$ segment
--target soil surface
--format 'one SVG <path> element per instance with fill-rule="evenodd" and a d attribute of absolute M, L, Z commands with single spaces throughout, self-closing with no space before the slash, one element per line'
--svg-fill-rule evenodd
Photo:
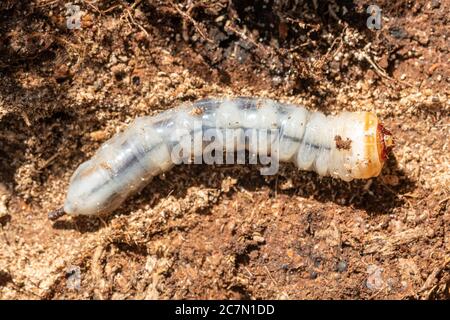
<path fill-rule="evenodd" d="M 189 299 L 193 298 L 304 299 L 448 299 L 450 295 L 450 139 L 449 0 L 413 1 L 337 1 L 267 0 L 167 1 L 147 0 L 71 1 L 81 9 L 79 26 L 76 14 L 58 0 L 2 0 L 0 6 L 0 298 L 4 299 Z M 297 170 L 293 165 L 284 165 L 276 176 L 260 176 L 258 166 L 217 166 L 195 165 L 179 166 L 155 179 L 108 218 L 64 218 L 52 224 L 46 214 L 62 205 L 71 174 L 104 142 L 138 116 L 154 114 L 186 102 L 208 97 L 258 96 L 299 104 L 331 114 L 346 110 L 374 111 L 395 137 L 396 146 L 380 177 L 364 181 L 344 182 Z M 367 28 L 368 6 L 376 3 L 381 10 L 381 29 Z"/>

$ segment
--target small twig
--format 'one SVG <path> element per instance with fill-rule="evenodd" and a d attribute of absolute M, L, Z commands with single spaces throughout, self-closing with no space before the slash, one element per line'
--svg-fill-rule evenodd
<path fill-rule="evenodd" d="M 102 15 L 102 11 L 96 6 L 93 5 L 92 2 L 84 0 L 84 4 L 85 3 L 92 8 L 98 13 L 101 15 Z M 95 0 L 94 3 L 96 2 Z"/>
<path fill-rule="evenodd" d="M 246 35 L 245 31 L 242 31 L 231 25 L 231 23 L 226 23 L 225 26 L 225 30 L 227 31 L 231 31 L 240 37 L 243 41 L 247 41 L 261 51 L 263 55 L 261 58 L 266 58 L 272 55 L 281 55 L 281 54 L 270 47 L 266 47 L 257 42 L 250 36 Z"/>
<path fill-rule="evenodd" d="M 29 119 L 27 114 L 23 111 L 22 110 L 21 114 L 24 121 L 27 126 L 30 127 L 31 125 L 31 123 Z"/>
<path fill-rule="evenodd" d="M 427 298 L 429 298 L 431 294 L 437 286 L 436 285 L 432 286 L 432 284 L 434 281 L 439 275 L 450 263 L 450 257 L 447 257 L 443 264 L 435 268 L 430 274 L 419 291 L 419 293 L 423 292 L 429 288 L 430 288 L 427 293 Z"/>
<path fill-rule="evenodd" d="M 330 47 L 325 55 L 321 57 L 318 61 L 313 64 L 313 67 L 317 69 L 320 69 L 324 64 L 327 60 L 330 55 L 331 52 L 334 48 L 338 40 L 339 41 L 340 39 L 340 43 L 339 46 L 335 51 L 333 55 L 333 58 L 343 47 L 343 35 L 344 35 L 347 28 L 348 27 L 345 27 L 342 32 L 341 34 L 342 35 L 337 38 L 335 38 Z"/>
<path fill-rule="evenodd" d="M 137 0 L 137 1 L 133 3 L 133 5 L 129 8 L 133 9 L 138 6 L 141 2 L 143 0 Z"/>
<path fill-rule="evenodd" d="M 368 298 L 368 300 L 372 300 L 382 292 L 385 288 L 383 285 L 381 288 Z"/>
<path fill-rule="evenodd" d="M 274 279 L 269 270 L 267 266 L 264 266 L 265 269 L 269 276 L 269 277 L 272 281 L 274 285 L 278 285 L 277 281 Z"/>
<path fill-rule="evenodd" d="M 148 39 L 150 36 L 146 29 L 143 26 L 136 22 L 134 18 L 129 9 L 126 9 L 128 15 L 130 19 L 132 24 L 136 26 L 144 32 Z M 133 8 L 132 6 L 131 8 Z"/>
<path fill-rule="evenodd" d="M 412 203 L 406 198 L 409 197 L 405 195 L 401 195 L 396 192 L 386 184 L 382 181 L 379 182 L 384 186 L 382 187 L 384 187 L 391 193 L 396 197 L 399 199 L 403 199 L 411 206 L 409 207 L 413 207 Z"/>
<path fill-rule="evenodd" d="M 253 39 L 245 34 L 246 33 L 234 27 L 229 23 L 228 22 L 225 26 L 226 31 L 228 31 L 228 30 L 233 32 L 241 38 L 242 40 L 250 42 L 251 44 L 260 49 L 263 49 L 262 46 Z"/>
<path fill-rule="evenodd" d="M 210 43 L 214 43 L 214 41 L 209 38 L 200 28 L 198 22 L 193 19 L 188 13 L 184 12 L 171 0 L 169 2 L 172 7 L 183 17 L 192 23 L 192 24 L 196 30 L 204 40 Z M 188 11 L 189 13 L 192 9 L 192 7 L 188 9 Z"/>
<path fill-rule="evenodd" d="M 247 267 L 244 267 L 244 268 L 246 271 L 250 276 L 250 278 L 251 278 L 255 277 L 253 275 Z"/>
<path fill-rule="evenodd" d="M 382 68 L 375 62 L 370 58 L 366 52 L 362 52 L 362 56 L 371 64 L 377 74 L 383 78 L 392 81 L 408 86 L 412 88 L 414 87 L 412 84 L 390 77 L 383 68 Z"/>
<path fill-rule="evenodd" d="M 61 0 L 50 0 L 50 1 L 39 4 L 35 7 L 40 8 L 42 8 L 46 6 L 52 5 L 57 3 Z"/>
<path fill-rule="evenodd" d="M 114 10 L 115 9 L 122 6 L 121 4 L 116 4 L 118 5 L 114 5 L 107 9 L 100 12 L 103 14 L 107 13 Z"/>
<path fill-rule="evenodd" d="M 52 155 L 49 159 L 45 160 L 43 164 L 42 164 L 38 170 L 39 171 L 40 171 L 44 169 L 50 165 L 59 155 L 59 153 L 54 153 L 56 154 Z"/>

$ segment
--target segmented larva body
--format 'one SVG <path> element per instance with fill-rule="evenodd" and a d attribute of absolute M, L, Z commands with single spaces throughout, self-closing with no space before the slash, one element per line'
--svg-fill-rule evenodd
<path fill-rule="evenodd" d="M 96 215 L 109 213 L 116 209 L 129 195 L 141 189 L 155 176 L 168 170 L 175 164 L 173 154 L 183 150 L 183 158 L 199 157 L 206 147 L 203 137 L 208 130 L 232 134 L 232 139 L 214 141 L 226 152 L 238 152 L 248 150 L 249 154 L 258 154 L 268 151 L 274 153 L 272 141 L 277 140 L 276 157 L 280 162 L 293 162 L 301 170 L 313 170 L 323 177 L 327 175 L 347 181 L 373 177 L 379 174 L 386 159 L 387 152 L 393 141 L 389 132 L 383 128 L 374 114 L 367 112 L 344 112 L 337 115 L 326 116 L 320 112 L 310 112 L 304 107 L 281 103 L 268 99 L 236 98 L 217 100 L 204 100 L 163 112 L 156 116 L 138 117 L 127 129 L 105 142 L 91 159 L 81 164 L 71 178 L 67 196 L 63 207 L 49 214 L 50 219 L 55 219 L 66 213 L 72 215 Z"/>

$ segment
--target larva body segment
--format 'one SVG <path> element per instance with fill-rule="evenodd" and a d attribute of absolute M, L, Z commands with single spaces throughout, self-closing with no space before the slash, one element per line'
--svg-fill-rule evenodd
<path fill-rule="evenodd" d="M 139 117 L 125 130 L 104 143 L 92 158 L 79 166 L 72 176 L 64 207 L 50 214 L 49 218 L 56 218 L 65 213 L 72 215 L 96 215 L 109 213 L 116 209 L 128 196 L 144 187 L 152 178 L 184 160 L 202 157 L 210 146 L 205 141 L 209 142 L 208 135 L 216 136 L 215 147 L 230 153 L 248 151 L 250 156 L 267 152 L 283 162 L 293 162 L 301 169 L 314 171 L 323 176 L 327 175 L 347 181 L 377 176 L 381 171 L 391 139 L 390 133 L 379 124 L 375 115 L 366 112 L 356 113 L 345 112 L 335 116 L 326 116 L 319 112 L 310 112 L 304 107 L 286 104 L 267 99 L 238 98 L 219 100 L 203 100 L 190 105 L 166 111 L 154 117 Z M 217 132 L 223 137 L 217 140 Z"/>

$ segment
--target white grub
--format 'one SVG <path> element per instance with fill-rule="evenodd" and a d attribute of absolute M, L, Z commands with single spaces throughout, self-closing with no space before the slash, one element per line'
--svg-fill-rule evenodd
<path fill-rule="evenodd" d="M 49 217 L 55 219 L 65 213 L 72 215 L 96 215 L 110 213 L 118 207 L 129 195 L 142 189 L 153 177 L 170 169 L 173 165 L 183 163 L 213 163 L 242 164 L 245 159 L 245 151 L 249 151 L 250 163 L 257 158 L 261 164 L 270 166 L 263 169 L 261 174 L 276 174 L 278 162 L 293 162 L 299 169 L 313 171 L 322 176 L 330 176 L 347 181 L 368 178 L 378 175 L 383 164 L 377 151 L 377 118 L 372 114 L 367 113 L 347 112 L 331 116 L 326 116 L 319 112 L 310 112 L 305 107 L 286 104 L 267 99 L 249 98 L 235 98 L 231 99 L 213 99 L 203 100 L 166 111 L 153 117 L 139 117 L 124 131 L 117 134 L 103 144 L 91 159 L 81 164 L 72 176 L 64 207 L 52 212 Z"/>

